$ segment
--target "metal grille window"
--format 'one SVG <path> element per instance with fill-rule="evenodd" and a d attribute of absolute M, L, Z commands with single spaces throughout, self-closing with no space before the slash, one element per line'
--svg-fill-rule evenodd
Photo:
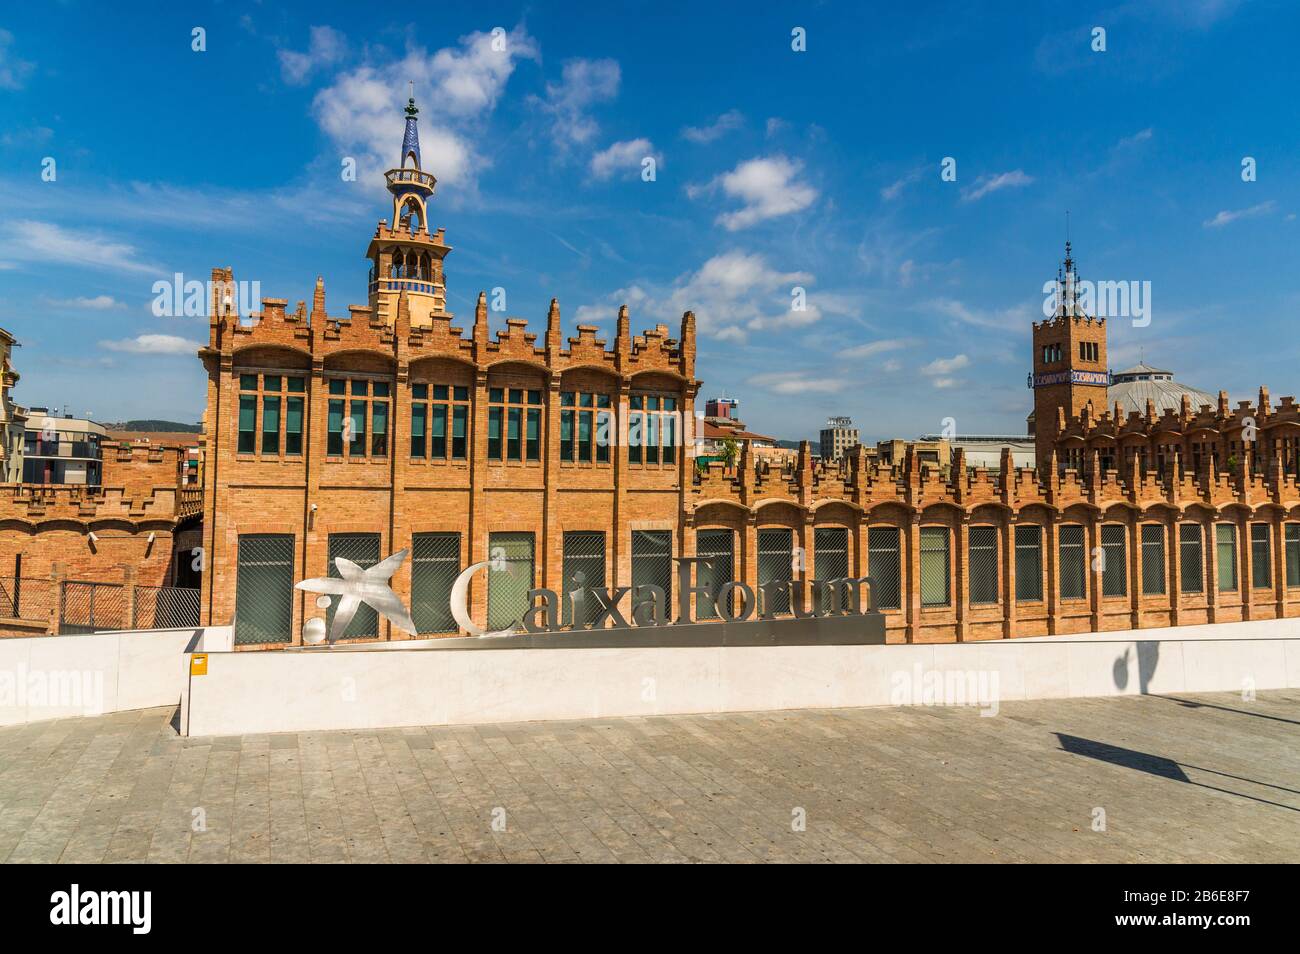
<path fill-rule="evenodd" d="M 1217 583 L 1219 591 L 1237 591 L 1237 564 L 1236 527 L 1230 524 L 1216 524 L 1216 543 Z"/>
<path fill-rule="evenodd" d="M 488 630 L 500 630 L 508 628 L 523 617 L 529 606 L 528 593 L 534 586 L 534 538 L 531 532 L 502 532 L 489 534 L 488 605 Z"/>
<path fill-rule="evenodd" d="M 1141 559 L 1142 591 L 1143 595 L 1162 595 L 1166 592 L 1165 569 L 1165 532 L 1163 526 L 1156 524 L 1142 524 L 1141 529 Z"/>
<path fill-rule="evenodd" d="M 822 584 L 834 580 L 847 578 L 849 574 L 848 545 L 848 533 L 847 528 L 823 527 L 814 529 L 814 579 Z M 820 596 L 820 605 L 822 613 L 831 612 L 836 606 L 834 594 L 824 584 Z M 846 609 L 853 605 L 847 594 L 842 594 L 840 598 L 847 601 L 838 608 Z"/>
<path fill-rule="evenodd" d="M 696 557 L 711 561 L 711 568 L 696 563 L 696 585 L 707 588 L 715 596 L 721 585 L 733 579 L 734 555 L 734 531 L 725 529 L 698 530 L 696 540 Z M 711 599 L 707 600 L 701 594 L 696 597 L 696 619 L 715 619 L 720 618 Z"/>
<path fill-rule="evenodd" d="M 1081 600 L 1087 597 L 1087 566 L 1084 527 L 1077 525 L 1064 525 L 1059 528 L 1058 550 L 1059 556 L 1059 575 L 1060 597 L 1064 600 Z"/>
<path fill-rule="evenodd" d="M 1102 562 L 1102 588 L 1104 597 L 1122 597 L 1127 595 L 1127 527 L 1117 524 L 1108 524 L 1101 527 Z"/>
<path fill-rule="evenodd" d="M 237 644 L 258 644 L 290 641 L 291 637 L 294 572 L 294 537 L 290 535 L 253 534 L 240 536 L 238 543 L 234 639 Z"/>
<path fill-rule="evenodd" d="M 1182 593 L 1200 593 L 1204 591 L 1204 575 L 1203 532 L 1200 524 L 1182 522 L 1179 526 L 1180 566 L 1180 589 Z"/>
<path fill-rule="evenodd" d="M 572 595 L 574 591 L 594 587 L 600 589 L 605 587 L 606 560 L 605 543 L 605 533 L 598 531 L 571 531 L 563 533 L 562 603 L 562 625 L 570 625 L 575 623 Z M 579 604 L 580 610 L 576 622 L 582 625 L 591 625 L 602 612 L 598 602 L 586 593 Z"/>
<path fill-rule="evenodd" d="M 419 459 L 428 458 L 435 460 L 466 460 L 469 408 L 469 387 L 421 382 L 411 384 L 412 401 L 411 416 L 411 457 Z"/>
<path fill-rule="evenodd" d="M 542 391 L 533 389 L 493 387 L 489 389 L 488 434 L 488 456 L 489 460 L 540 461 L 540 432 Z"/>
<path fill-rule="evenodd" d="M 302 443 L 305 389 L 305 377 L 276 374 L 241 373 L 238 430 L 238 452 L 244 454 L 259 453 L 264 456 L 301 456 Z M 260 408 L 260 429 L 257 425 Z M 257 439 L 260 430 L 260 451 Z"/>
<path fill-rule="evenodd" d="M 561 395 L 560 428 L 560 459 L 565 462 L 606 463 L 610 462 L 610 449 L 614 437 L 613 426 L 612 397 L 606 393 L 563 391 Z"/>
<path fill-rule="evenodd" d="M 1017 601 L 1041 601 L 1043 597 L 1042 558 L 1042 527 L 1035 525 L 1020 525 L 1015 527 L 1016 597 Z"/>
<path fill-rule="evenodd" d="M 901 593 L 900 530 L 895 527 L 871 527 L 868 531 L 868 573 L 875 587 L 876 606 L 880 609 L 899 609 L 901 605 Z"/>
<path fill-rule="evenodd" d="M 785 528 L 758 529 L 757 579 L 762 612 L 786 615 L 791 612 L 791 592 L 789 586 L 764 589 L 765 584 L 788 582 L 793 580 L 793 531 Z"/>
<path fill-rule="evenodd" d="M 652 585 L 660 587 L 664 591 L 666 613 L 672 605 L 672 532 L 667 530 L 633 530 L 632 535 L 631 562 L 633 593 L 634 599 L 639 586 Z"/>
<path fill-rule="evenodd" d="M 1267 588 L 1272 586 L 1271 569 L 1271 540 L 1270 525 L 1262 523 L 1253 523 L 1250 525 L 1252 586 L 1256 588 Z"/>
<path fill-rule="evenodd" d="M 671 395 L 634 394 L 629 397 L 628 459 L 630 463 L 653 465 L 675 463 L 677 446 L 681 439 L 676 397 Z"/>
<path fill-rule="evenodd" d="M 380 560 L 380 535 L 376 533 L 350 533 L 346 534 L 330 534 L 328 540 L 328 576 L 332 578 L 342 578 L 336 563 L 337 558 L 346 559 L 365 569 L 375 565 Z M 362 603 L 344 631 L 341 638 L 358 638 L 377 637 L 379 633 L 378 614 L 373 608 Z M 327 611 L 327 627 L 331 627 L 339 601 L 336 597 Z"/>
<path fill-rule="evenodd" d="M 969 601 L 973 605 L 995 604 L 999 601 L 998 584 L 999 579 L 998 564 L 997 528 L 990 526 L 971 526 L 968 531 L 969 565 Z"/>
<path fill-rule="evenodd" d="M 1286 583 L 1287 587 L 1300 587 L 1300 524 L 1294 523 L 1286 523 L 1284 528 L 1285 548 Z"/>
<path fill-rule="evenodd" d="M 457 625 L 450 610 L 450 596 L 455 580 L 461 569 L 460 534 L 453 532 L 415 533 L 412 546 L 411 615 L 418 633 L 440 633 L 457 631 Z"/>
<path fill-rule="evenodd" d="M 950 604 L 950 569 L 949 530 L 944 527 L 921 527 L 920 532 L 920 576 L 922 606 L 931 607 L 946 606 Z"/>
<path fill-rule="evenodd" d="M 373 381 L 365 379 L 329 378 L 328 385 L 330 397 L 327 407 L 327 455 L 347 458 L 386 457 L 388 453 L 388 430 L 390 387 L 388 381 Z"/>

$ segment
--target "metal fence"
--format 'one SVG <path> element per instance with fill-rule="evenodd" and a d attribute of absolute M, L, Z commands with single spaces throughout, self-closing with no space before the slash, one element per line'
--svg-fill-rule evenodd
<path fill-rule="evenodd" d="M 48 579 L 4 577 L 0 579 L 0 618 L 35 624 L 42 623 L 47 627 L 55 615 L 58 604 L 58 589 L 54 581 Z"/>
<path fill-rule="evenodd" d="M 64 581 L 61 586 L 58 633 L 63 634 L 89 633 L 101 630 L 123 630 L 132 628 L 127 595 L 124 584 L 75 581 Z"/>
<path fill-rule="evenodd" d="M 198 626 L 200 615 L 200 589 L 165 586 L 135 586 L 134 596 L 132 629 L 178 628 Z"/>

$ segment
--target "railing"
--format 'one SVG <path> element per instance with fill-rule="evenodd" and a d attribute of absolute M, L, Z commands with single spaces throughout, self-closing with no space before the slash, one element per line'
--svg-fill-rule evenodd
<path fill-rule="evenodd" d="M 203 508 L 203 489 L 199 487 L 183 487 L 178 490 L 177 507 L 177 516 L 182 518 L 201 513 Z"/>
<path fill-rule="evenodd" d="M 439 294 L 439 286 L 429 280 L 412 278 L 382 278 L 370 282 L 369 293 L 374 295 L 378 290 L 389 291 L 399 291 L 404 288 L 409 292 L 413 292 L 434 295 Z"/>
<path fill-rule="evenodd" d="M 200 625 L 200 591 L 194 588 L 56 579 L 0 577 L 0 635 L 75 634 L 120 630 L 190 627 Z"/>
<path fill-rule="evenodd" d="M 0 617 L 9 623 L 9 628 L 21 632 L 37 625 L 47 629 L 58 605 L 58 585 L 50 579 L 30 578 L 0 577 Z"/>
<path fill-rule="evenodd" d="M 436 182 L 435 177 L 430 173 L 414 169 L 393 169 L 386 173 L 387 184 L 406 183 L 416 185 L 432 191 Z"/>

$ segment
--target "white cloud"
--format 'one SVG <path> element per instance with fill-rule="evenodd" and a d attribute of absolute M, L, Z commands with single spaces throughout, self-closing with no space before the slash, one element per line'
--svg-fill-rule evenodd
<path fill-rule="evenodd" d="M 1238 220 L 1257 217 L 1268 214 L 1274 209 L 1276 204 L 1272 199 L 1245 209 L 1237 210 L 1223 210 L 1217 213 L 1214 217 L 1203 222 L 1203 228 L 1219 228 Z"/>
<path fill-rule="evenodd" d="M 618 62 L 612 59 L 595 60 L 578 58 L 564 62 L 560 83 L 547 83 L 545 99 L 539 101 L 543 110 L 551 116 L 553 137 L 562 148 L 585 143 L 592 139 L 598 131 L 598 124 L 587 114 L 591 106 L 616 99 L 621 81 L 621 72 Z"/>
<path fill-rule="evenodd" d="M 685 127 L 681 132 L 682 137 L 697 144 L 706 144 L 714 141 L 742 126 L 744 122 L 743 114 L 739 110 L 733 109 L 718 116 L 712 124 L 702 127 Z"/>
<path fill-rule="evenodd" d="M 126 307 L 123 303 L 119 302 L 109 295 L 99 295 L 92 297 L 76 297 L 68 299 L 48 299 L 49 304 L 57 307 L 74 308 L 89 310 L 108 310 Z"/>
<path fill-rule="evenodd" d="M 204 343 L 192 341 L 178 336 L 162 334 L 142 334 L 132 338 L 112 341 L 106 340 L 100 342 L 101 346 L 112 351 L 140 354 L 175 355 L 186 355 L 193 356 L 200 348 L 205 347 Z"/>
<path fill-rule="evenodd" d="M 305 53 L 284 49 L 278 52 L 282 77 L 292 85 L 303 85 L 315 69 L 332 66 L 343 58 L 346 51 L 346 39 L 342 33 L 328 26 L 310 26 L 309 48 Z"/>
<path fill-rule="evenodd" d="M 920 180 L 924 170 L 918 168 L 899 178 L 889 185 L 880 190 L 881 198 L 886 201 L 892 201 L 898 198 L 907 186 Z"/>
<path fill-rule="evenodd" d="M 654 291 L 635 285 L 615 291 L 604 304 L 583 305 L 579 310 L 580 315 L 606 316 L 621 303 L 628 303 L 635 323 L 637 314 L 647 314 L 653 319 L 670 323 L 678 320 L 687 309 L 696 313 L 697 329 L 701 334 L 735 342 L 745 341 L 749 331 L 803 326 L 821 319 L 822 312 L 813 293 L 807 293 L 807 310 L 800 312 L 791 311 L 792 291 L 795 286 L 807 287 L 815 283 L 815 276 L 806 272 L 782 272 L 772 267 L 761 254 L 734 250 L 711 257 L 696 271 L 679 277 L 670 288 Z M 826 310 L 838 310 L 843 306 L 836 296 L 829 295 Z"/>
<path fill-rule="evenodd" d="M 66 230 L 55 224 L 32 220 L 20 220 L 10 224 L 7 232 L 0 240 L 0 254 L 10 259 L 46 263 L 75 262 L 79 265 L 108 270 L 142 273 L 157 273 L 163 270 L 160 266 L 140 261 L 133 246 L 79 229 L 75 231 Z"/>
<path fill-rule="evenodd" d="M 976 201 L 994 192 L 1007 188 L 1027 186 L 1035 180 L 1021 170 L 1017 169 L 1012 171 L 979 177 L 974 186 L 962 192 L 962 201 Z"/>
<path fill-rule="evenodd" d="M 377 181 L 377 175 L 397 164 L 405 121 L 399 106 L 408 98 L 407 80 L 415 83 L 417 104 L 427 105 L 420 121 L 421 165 L 445 183 L 473 185 L 475 171 L 489 161 L 476 153 L 474 135 L 479 130 L 468 122 L 492 110 L 519 61 L 538 58 L 537 44 L 520 26 L 504 36 L 504 49 L 493 49 L 493 35 L 479 31 L 460 38 L 458 46 L 441 49 L 431 55 L 422 49 L 411 49 L 401 61 L 364 66 L 342 73 L 316 95 L 312 108 L 318 124 L 344 154 L 358 159 L 358 179 Z"/>
<path fill-rule="evenodd" d="M 955 371 L 967 367 L 970 363 L 967 356 L 963 353 L 947 359 L 939 358 L 925 365 L 920 369 L 923 374 L 941 379 Z"/>
<path fill-rule="evenodd" d="M 17 90 L 22 88 L 27 78 L 35 67 L 33 63 L 19 59 L 12 53 L 13 34 L 6 30 L 0 28 L 0 89 Z"/>
<path fill-rule="evenodd" d="M 810 206 L 818 196 L 817 189 L 796 179 L 802 168 L 801 163 L 779 155 L 768 157 L 760 157 L 741 162 L 735 169 L 716 178 L 705 187 L 688 187 L 688 196 L 695 198 L 718 187 L 728 196 L 740 200 L 743 206 L 740 210 L 720 214 L 716 221 L 732 232 L 752 226 L 766 220 L 799 211 Z"/>
<path fill-rule="evenodd" d="M 640 170 L 642 162 L 646 157 L 654 157 L 657 164 L 662 164 L 662 158 L 655 153 L 652 142 L 646 138 L 638 138 L 632 140 L 617 142 L 592 156 L 589 168 L 594 178 L 605 181 L 618 172 L 633 169 Z"/>
<path fill-rule="evenodd" d="M 1032 320 L 1036 320 L 1028 306 L 1015 306 L 995 311 L 974 309 L 955 299 L 942 298 L 926 302 L 923 307 L 933 310 L 963 323 L 980 328 L 1023 335 Z"/>
<path fill-rule="evenodd" d="M 768 390 L 778 395 L 790 395 L 808 393 L 833 393 L 842 390 L 848 383 L 843 379 L 830 377 L 818 372 L 774 372 L 755 375 L 748 380 L 751 385 Z"/>
<path fill-rule="evenodd" d="M 861 359 L 873 357 L 877 355 L 906 348 L 912 342 L 908 339 L 883 339 L 846 348 L 837 352 L 837 357 L 851 359 Z"/>

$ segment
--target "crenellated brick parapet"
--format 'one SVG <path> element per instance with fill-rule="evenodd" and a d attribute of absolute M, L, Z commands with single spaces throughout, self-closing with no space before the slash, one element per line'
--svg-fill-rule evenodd
<path fill-rule="evenodd" d="M 1034 504 L 1058 512 L 1078 505 L 1100 510 L 1117 505 L 1139 510 L 1159 506 L 1183 510 L 1195 506 L 1219 513 L 1228 507 L 1300 507 L 1300 484 L 1295 473 L 1285 471 L 1276 457 L 1269 473 L 1258 471 L 1248 450 L 1243 467 L 1228 475 L 1211 467 L 1198 475 L 1177 463 L 1166 472 L 1143 471 L 1132 462 L 1127 475 L 1114 468 L 1085 471 L 1053 468 L 1051 476 L 1042 476 L 1036 468 L 1013 467 L 1010 453 L 1004 453 L 1000 471 L 966 467 L 960 449 L 948 474 L 918 461 L 910 448 L 906 460 L 893 466 L 868 461 L 862 448 L 840 462 L 823 462 L 805 467 L 796 461 L 783 467 L 755 466 L 744 453 L 736 467 L 713 461 L 695 475 L 692 499 L 707 502 L 725 501 L 747 509 L 770 500 L 810 510 L 831 501 L 843 501 L 865 512 L 884 505 L 898 505 L 917 512 L 942 504 L 968 513 L 991 504 L 1014 512 Z"/>
<path fill-rule="evenodd" d="M 133 494 L 120 487 L 84 487 L 73 485 L 39 485 L 17 484 L 0 487 L 0 522 L 15 521 L 33 526 L 55 522 L 72 522 L 91 529 L 106 522 L 126 521 L 171 526 L 181 515 L 182 488 L 177 487 L 156 487 L 146 494 Z"/>
<path fill-rule="evenodd" d="M 1193 407 L 1185 394 L 1178 409 L 1168 408 L 1158 415 L 1153 401 L 1148 400 L 1145 414 L 1134 411 L 1124 416 L 1120 404 L 1094 415 L 1086 406 L 1080 414 L 1069 418 L 1060 407 L 1055 448 L 1062 465 L 1090 471 L 1094 466 L 1127 469 L 1135 460 L 1143 471 L 1153 470 L 1163 475 L 1170 472 L 1176 455 L 1183 470 L 1192 469 L 1202 482 L 1210 480 L 1207 468 L 1243 474 L 1249 466 L 1265 471 L 1277 459 L 1284 473 L 1295 475 L 1300 467 L 1300 407 L 1290 395 L 1273 404 L 1267 388 L 1261 386 L 1257 402 L 1243 401 L 1230 408 L 1227 392 L 1220 390 L 1216 404 Z"/>
<path fill-rule="evenodd" d="M 596 326 L 578 325 L 578 335 L 561 342 L 559 301 L 552 299 L 543 335 L 530 331 L 527 319 L 506 317 L 505 326 L 490 337 L 486 293 L 480 293 L 469 335 L 453 323 L 451 314 L 434 313 L 413 324 L 406 294 L 400 294 L 393 322 L 385 319 L 368 306 L 349 305 L 347 317 L 326 314 L 323 280 L 317 280 L 311 313 L 302 300 L 291 313 L 285 299 L 262 298 L 262 310 L 241 321 L 232 302 L 214 295 L 211 305 L 209 345 L 199 353 L 203 358 L 230 363 L 236 354 L 250 348 L 283 348 L 309 355 L 313 361 L 327 361 L 332 355 L 361 351 L 375 352 L 404 365 L 427 358 L 446 357 L 483 368 L 511 361 L 541 366 L 555 373 L 585 366 L 628 377 L 647 372 L 663 372 L 692 382 L 695 369 L 695 316 L 687 311 L 675 338 L 662 323 L 632 337 L 626 306 L 619 310 L 613 347 L 597 337 Z M 234 282 L 233 271 L 219 268 L 212 270 L 213 284 Z"/>

